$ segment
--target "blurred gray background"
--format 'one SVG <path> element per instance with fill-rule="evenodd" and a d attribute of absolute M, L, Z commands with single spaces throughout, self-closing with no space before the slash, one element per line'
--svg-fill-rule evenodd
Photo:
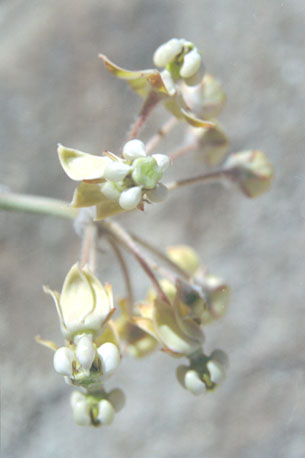
<path fill-rule="evenodd" d="M 22 214 L 0 213 L 0 232 L 1 371 L 2 379 L 1 434 L 3 457 L 14 457 L 169 458 L 287 458 L 305 457 L 305 356 L 304 253 L 305 232 L 304 169 L 304 89 L 305 69 L 304 52 L 305 0 L 191 0 L 187 1 L 107 0 L 71 1 L 1 0 L 0 5 L 0 152 L 1 156 L 0 183 L 17 192 L 33 193 L 70 200 L 74 186 L 60 168 L 56 153 L 57 142 L 93 153 L 119 150 L 141 101 L 124 84 L 107 73 L 97 55 L 102 51 L 120 65 L 135 69 L 152 67 L 152 53 L 158 45 L 172 37 L 184 37 L 195 42 L 202 51 L 208 70 L 221 79 L 227 91 L 228 103 L 221 119 L 231 139 L 231 151 L 253 148 L 263 149 L 275 165 L 276 175 L 272 191 L 256 200 L 249 200 L 234 190 L 230 192 L 219 185 L 199 186 L 175 192 L 164 205 L 156 205 L 144 214 L 121 217 L 120 221 L 161 246 L 177 243 L 189 243 L 199 251 L 203 263 L 230 283 L 233 291 L 230 310 L 224 319 L 206 329 L 208 352 L 217 347 L 225 349 L 230 357 L 231 365 L 226 383 L 210 396 L 195 398 L 179 386 L 175 378 L 175 368 L 180 362 L 158 352 L 142 362 L 124 358 L 119 373 L 108 382 L 109 387 L 121 387 L 127 395 L 127 404 L 111 427 L 97 430 L 77 427 L 73 422 L 69 404 L 70 389 L 52 369 L 52 353 L 34 342 L 35 334 L 62 342 L 55 309 L 41 289 L 42 283 L 60 289 L 65 275 L 79 254 L 79 241 L 68 221 Z M 124 292 L 117 264 L 108 249 L 100 261 L 99 273 L 103 281 L 113 281 L 117 298 Z M 184 159 L 175 167 L 175 176 L 184 177 L 198 172 L 201 163 Z M 161 108 L 153 116 L 142 137 L 146 140 L 167 116 Z M 143 294 L 148 284 L 141 279 L 136 265 L 132 264 L 138 292 Z M 176 143 L 168 141 L 161 144 L 157 152 L 173 149 Z"/>

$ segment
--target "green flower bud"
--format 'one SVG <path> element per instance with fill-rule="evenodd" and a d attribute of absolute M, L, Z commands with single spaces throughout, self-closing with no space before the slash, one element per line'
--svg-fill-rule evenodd
<path fill-rule="evenodd" d="M 147 189 L 151 189 L 155 188 L 158 182 L 162 176 L 162 172 L 158 165 L 156 160 L 152 157 L 148 157 L 144 158 L 140 158 L 135 160 L 133 164 L 133 168 L 132 177 L 134 181 L 137 185 L 142 186 Z"/>
<path fill-rule="evenodd" d="M 246 151 L 233 154 L 229 156 L 224 165 L 224 168 L 229 172 L 228 175 L 235 183 L 237 183 L 242 192 L 247 196 L 252 198 L 256 197 L 270 189 L 273 176 L 273 168 L 271 164 L 264 153 L 255 149 L 254 151 Z"/>
<path fill-rule="evenodd" d="M 186 245 L 176 245 L 167 247 L 166 252 L 168 257 L 176 264 L 182 269 L 191 275 L 195 273 L 199 267 L 200 264 L 199 259 L 195 251 L 190 247 Z"/>

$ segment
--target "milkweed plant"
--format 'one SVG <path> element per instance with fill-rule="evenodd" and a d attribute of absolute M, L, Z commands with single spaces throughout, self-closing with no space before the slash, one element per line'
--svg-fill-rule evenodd
<path fill-rule="evenodd" d="M 60 345 L 37 336 L 36 341 L 53 351 L 53 368 L 73 390 L 71 397 L 71 404 L 74 420 L 79 425 L 101 426 L 111 424 L 117 412 L 125 405 L 125 394 L 117 387 L 108 392 L 104 385 L 115 373 L 123 356 L 130 355 L 136 358 L 143 358 L 152 352 L 161 350 L 171 357 L 182 359 L 184 363 L 177 366 L 176 377 L 181 386 L 195 396 L 214 391 L 225 378 L 228 362 L 226 353 L 218 348 L 207 355 L 204 350 L 205 328 L 210 323 L 223 317 L 229 304 L 230 289 L 224 280 L 202 266 L 198 255 L 189 245 L 170 245 L 164 252 L 118 224 L 113 217 L 124 212 L 132 212 L 136 221 L 138 211 L 148 211 L 151 205 L 164 205 L 169 193 L 189 185 L 219 181 L 232 182 L 246 197 L 255 198 L 269 189 L 273 173 L 271 164 L 261 150 L 248 150 L 227 154 L 228 140 L 220 124 L 216 119 L 223 109 L 226 98 L 222 85 L 212 74 L 206 73 L 200 52 L 194 44 L 184 39 L 174 38 L 158 47 L 153 56 L 154 69 L 131 71 L 117 66 L 104 55 L 99 56 L 108 71 L 128 84 L 143 100 L 143 105 L 120 151 L 105 150 L 102 155 L 93 155 L 59 143 L 57 152 L 60 164 L 69 178 L 77 183 L 70 205 L 54 199 L 3 192 L 0 193 L 0 205 L 2 209 L 29 211 L 73 219 L 75 230 L 82 240 L 81 256 L 72 266 L 66 276 L 60 293 L 47 286 L 42 287 L 54 302 L 63 339 Z M 101 239 L 107 239 L 120 263 L 126 287 L 126 296 L 118 300 L 113 294 L 111 284 L 102 282 L 96 275 L 96 266 Z M 183 156 L 195 152 L 199 155 L 205 164 L 205 173 L 170 182 L 166 181 L 166 170 Z M 124 250 L 132 254 L 152 284 L 145 298 L 135 301 L 131 273 L 124 255 Z M 168 120 L 145 144 L 141 139 L 141 130 L 153 110 L 162 103 L 168 112 Z M 161 141 L 178 123 L 185 131 L 184 143 L 169 155 L 160 145 Z"/>

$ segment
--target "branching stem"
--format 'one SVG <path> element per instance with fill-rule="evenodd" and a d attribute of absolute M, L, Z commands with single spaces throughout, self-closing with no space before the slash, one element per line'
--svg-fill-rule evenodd
<path fill-rule="evenodd" d="M 150 138 L 146 144 L 146 151 L 148 155 L 149 155 L 162 139 L 163 138 L 177 125 L 178 121 L 177 117 L 171 116 L 173 117 L 169 118 L 167 122 L 159 129 L 157 133 Z"/>
<path fill-rule="evenodd" d="M 96 266 L 96 256 L 97 234 L 97 228 L 95 224 L 91 223 L 86 226 L 84 233 L 82 248 L 81 255 L 80 266 L 83 267 L 87 264 L 90 270 L 94 273 Z"/>
<path fill-rule="evenodd" d="M 160 100 L 158 94 L 152 91 L 151 91 L 145 100 L 141 110 L 139 114 L 131 128 L 127 141 L 131 140 L 135 138 L 139 135 L 140 131 L 147 119 L 150 114 Z"/>
<path fill-rule="evenodd" d="M 174 181 L 170 183 L 166 184 L 167 187 L 170 191 L 173 190 L 180 188 L 184 186 L 206 182 L 216 181 L 226 176 L 226 171 L 222 170 L 217 170 L 206 174 L 193 177 L 181 180 Z"/>

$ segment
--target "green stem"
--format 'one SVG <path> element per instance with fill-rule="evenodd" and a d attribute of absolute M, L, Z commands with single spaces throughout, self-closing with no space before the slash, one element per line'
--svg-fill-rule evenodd
<path fill-rule="evenodd" d="M 77 216 L 78 210 L 69 206 L 67 202 L 55 199 L 39 196 L 29 195 L 7 192 L 0 192 L 0 209 L 11 211 L 27 212 L 29 213 L 53 216 L 69 219 L 73 219 Z"/>

